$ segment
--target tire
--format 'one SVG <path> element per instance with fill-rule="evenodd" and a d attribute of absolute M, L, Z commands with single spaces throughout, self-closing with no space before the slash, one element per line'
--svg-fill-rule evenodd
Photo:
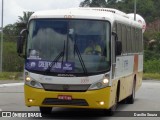
<path fill-rule="evenodd" d="M 126 104 L 133 104 L 135 99 L 135 88 L 136 84 L 135 79 L 133 85 L 132 90 L 132 94 L 128 97 L 126 99 Z"/>
<path fill-rule="evenodd" d="M 41 113 L 44 114 L 51 114 L 52 110 L 52 107 L 39 107 Z"/>
<path fill-rule="evenodd" d="M 114 114 L 117 108 L 118 104 L 118 91 L 116 94 L 115 100 L 115 104 L 109 109 L 105 110 L 105 114 L 109 116 L 115 115 Z"/>
<path fill-rule="evenodd" d="M 108 111 L 109 116 L 115 115 L 114 114 L 117 108 L 118 104 L 118 95 L 116 93 L 115 103 Z"/>

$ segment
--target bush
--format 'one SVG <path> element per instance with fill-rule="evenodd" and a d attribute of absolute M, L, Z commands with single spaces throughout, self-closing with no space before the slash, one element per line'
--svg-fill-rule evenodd
<path fill-rule="evenodd" d="M 147 73 L 160 73 L 160 60 L 147 60 L 149 61 L 144 61 L 144 72 Z"/>
<path fill-rule="evenodd" d="M 4 42 L 3 47 L 3 71 L 12 72 L 19 72 L 23 71 L 24 65 L 24 59 L 21 58 L 17 55 L 16 50 L 16 42 Z"/>

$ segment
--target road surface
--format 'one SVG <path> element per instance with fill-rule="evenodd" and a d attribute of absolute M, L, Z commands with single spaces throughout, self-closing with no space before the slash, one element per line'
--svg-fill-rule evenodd
<path fill-rule="evenodd" d="M 160 81 L 148 80 L 144 80 L 141 87 L 136 93 L 136 97 L 135 102 L 134 104 L 119 104 L 117 111 L 112 117 L 104 116 L 104 115 L 103 111 L 99 110 L 78 109 L 54 108 L 52 114 L 52 119 L 85 119 L 92 120 L 90 119 L 102 120 L 107 120 L 105 119 L 113 120 L 111 119 L 118 120 L 122 120 L 127 119 L 129 118 L 125 117 L 118 117 L 116 116 L 121 116 L 121 112 L 119 111 L 125 111 L 123 112 L 122 112 L 122 116 L 126 116 L 130 114 L 140 115 L 143 116 L 145 111 L 152 114 L 156 114 L 160 115 Z M 12 84 L 0 84 L 0 111 L 39 111 L 38 107 L 26 107 L 24 104 L 23 84 L 24 83 L 14 83 Z M 135 118 L 134 115 L 128 119 L 134 119 L 146 120 L 146 117 L 137 117 Z M 147 117 L 147 119 L 151 119 L 156 120 L 160 119 L 160 117 Z M 127 111 L 131 111 L 132 112 L 127 112 Z"/>

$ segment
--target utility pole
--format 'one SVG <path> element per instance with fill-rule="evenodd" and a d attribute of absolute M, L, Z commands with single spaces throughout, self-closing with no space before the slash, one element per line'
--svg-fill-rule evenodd
<path fill-rule="evenodd" d="M 1 51 L 0 54 L 1 52 L 0 57 L 0 72 L 4 71 L 3 70 L 2 68 L 3 64 L 2 66 L 3 58 L 3 0 L 2 1 L 2 11 L 1 16 L 2 14 L 1 25 L 1 49 L 0 49 Z"/>
<path fill-rule="evenodd" d="M 136 0 L 134 2 L 134 19 L 136 22 Z"/>

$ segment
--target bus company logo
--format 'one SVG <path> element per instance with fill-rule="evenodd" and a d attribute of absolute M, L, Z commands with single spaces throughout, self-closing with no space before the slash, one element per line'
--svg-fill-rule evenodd
<path fill-rule="evenodd" d="M 34 62 L 29 62 L 31 63 L 27 63 L 27 67 L 29 68 L 33 68 L 36 67 L 36 63 Z"/>
<path fill-rule="evenodd" d="M 72 65 L 67 63 L 65 65 L 66 67 L 70 67 Z"/>
<path fill-rule="evenodd" d="M 73 70 L 73 67 L 71 63 L 65 63 L 63 67 L 63 70 Z"/>
<path fill-rule="evenodd" d="M 36 65 L 36 63 L 35 62 L 31 62 L 30 65 L 31 67 L 35 67 Z"/>

